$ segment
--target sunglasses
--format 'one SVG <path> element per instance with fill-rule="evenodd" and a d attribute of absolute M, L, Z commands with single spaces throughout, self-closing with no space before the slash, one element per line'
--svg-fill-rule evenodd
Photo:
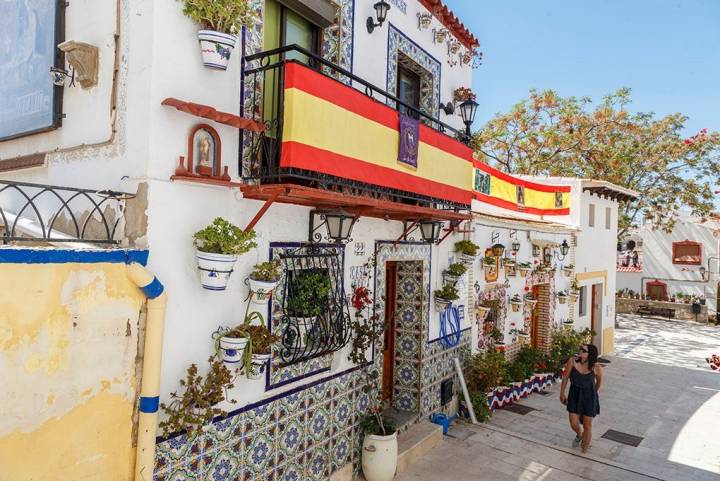
<path fill-rule="evenodd" d="M 587 353 L 588 353 L 588 349 L 584 347 L 580 349 L 580 352 Z"/>

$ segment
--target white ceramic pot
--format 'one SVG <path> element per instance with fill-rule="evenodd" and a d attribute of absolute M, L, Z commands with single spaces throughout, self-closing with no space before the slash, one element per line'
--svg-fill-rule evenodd
<path fill-rule="evenodd" d="M 394 478 L 397 467 L 398 450 L 397 439 L 397 433 L 388 436 L 374 435 L 367 434 L 364 439 L 361 459 L 363 474 L 367 481 L 390 481 Z"/>
<path fill-rule="evenodd" d="M 271 354 L 267 353 L 268 354 L 252 354 L 252 358 L 251 362 L 252 366 L 249 376 L 252 379 L 259 379 L 265 374 L 269 360 L 270 360 Z"/>
<path fill-rule="evenodd" d="M 526 299 L 525 302 L 526 306 L 530 309 L 532 310 L 534 308 L 538 301 L 535 299 L 529 300 L 531 299 Z"/>
<path fill-rule="evenodd" d="M 261 301 L 266 301 L 270 298 L 273 291 L 277 286 L 278 281 L 261 281 L 250 278 L 248 280 L 250 289 L 253 294 L 254 300 Z"/>
<path fill-rule="evenodd" d="M 238 338 L 222 336 L 219 341 L 219 345 L 222 352 L 222 359 L 227 367 L 238 368 L 242 368 L 243 355 L 248 342 L 248 338 Z"/>
<path fill-rule="evenodd" d="M 232 255 L 209 253 L 196 250 L 196 254 L 202 287 L 209 290 L 220 291 L 225 290 L 237 259 L 237 255 Z"/>
<path fill-rule="evenodd" d="M 198 30 L 198 36 L 203 63 L 207 67 L 220 70 L 226 70 L 232 52 L 237 42 L 237 35 L 209 30 Z"/>
<path fill-rule="evenodd" d="M 442 311 L 449 306 L 453 302 L 448 300 L 442 299 L 436 297 L 434 298 L 435 306 L 435 307 L 438 312 Z"/>
<path fill-rule="evenodd" d="M 460 261 L 465 264 L 468 265 L 472 265 L 474 262 L 475 258 L 476 257 L 471 255 L 465 254 L 461 254 L 460 257 Z"/>

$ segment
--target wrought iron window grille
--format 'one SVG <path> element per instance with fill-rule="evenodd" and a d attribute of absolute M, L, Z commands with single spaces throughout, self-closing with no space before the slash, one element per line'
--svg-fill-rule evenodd
<path fill-rule="evenodd" d="M 107 190 L 92 190 L 31 183 L 0 180 L 0 222 L 2 244 L 7 244 L 11 242 L 45 242 L 58 243 L 79 242 L 105 244 L 118 244 L 119 240 L 115 239 L 118 226 L 124 214 L 126 200 L 136 197 L 132 194 Z M 39 235 L 24 235 L 27 221 L 39 230 Z"/>
<path fill-rule="evenodd" d="M 344 290 L 344 276 L 341 247 L 308 244 L 279 252 L 278 257 L 283 264 L 282 297 L 280 316 L 274 319 L 275 330 L 282 339 L 277 347 L 281 362 L 281 367 L 322 356 L 340 350 L 348 343 L 351 334 L 349 310 Z"/>

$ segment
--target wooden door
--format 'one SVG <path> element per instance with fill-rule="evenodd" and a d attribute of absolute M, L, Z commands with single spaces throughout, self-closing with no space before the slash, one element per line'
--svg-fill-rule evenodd
<path fill-rule="evenodd" d="M 540 287 L 536 285 L 532 287 L 532 292 L 535 297 L 538 301 L 533 309 L 531 313 L 531 346 L 536 349 L 539 345 L 539 325 L 540 327 L 539 312 L 538 306 L 540 297 Z"/>
<path fill-rule="evenodd" d="M 395 333 L 396 293 L 397 263 L 389 260 L 386 264 L 385 316 L 385 330 L 383 346 L 382 375 L 382 401 L 391 401 L 393 395 L 394 373 L 394 355 Z"/>

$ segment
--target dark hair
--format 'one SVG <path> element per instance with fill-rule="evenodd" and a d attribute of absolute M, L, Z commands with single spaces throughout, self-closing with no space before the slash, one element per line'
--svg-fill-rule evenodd
<path fill-rule="evenodd" d="M 592 370 L 595 364 L 597 363 L 598 359 L 598 350 L 596 346 L 592 344 L 588 344 L 586 345 L 588 352 L 588 356 L 587 360 L 588 364 L 588 369 Z"/>

